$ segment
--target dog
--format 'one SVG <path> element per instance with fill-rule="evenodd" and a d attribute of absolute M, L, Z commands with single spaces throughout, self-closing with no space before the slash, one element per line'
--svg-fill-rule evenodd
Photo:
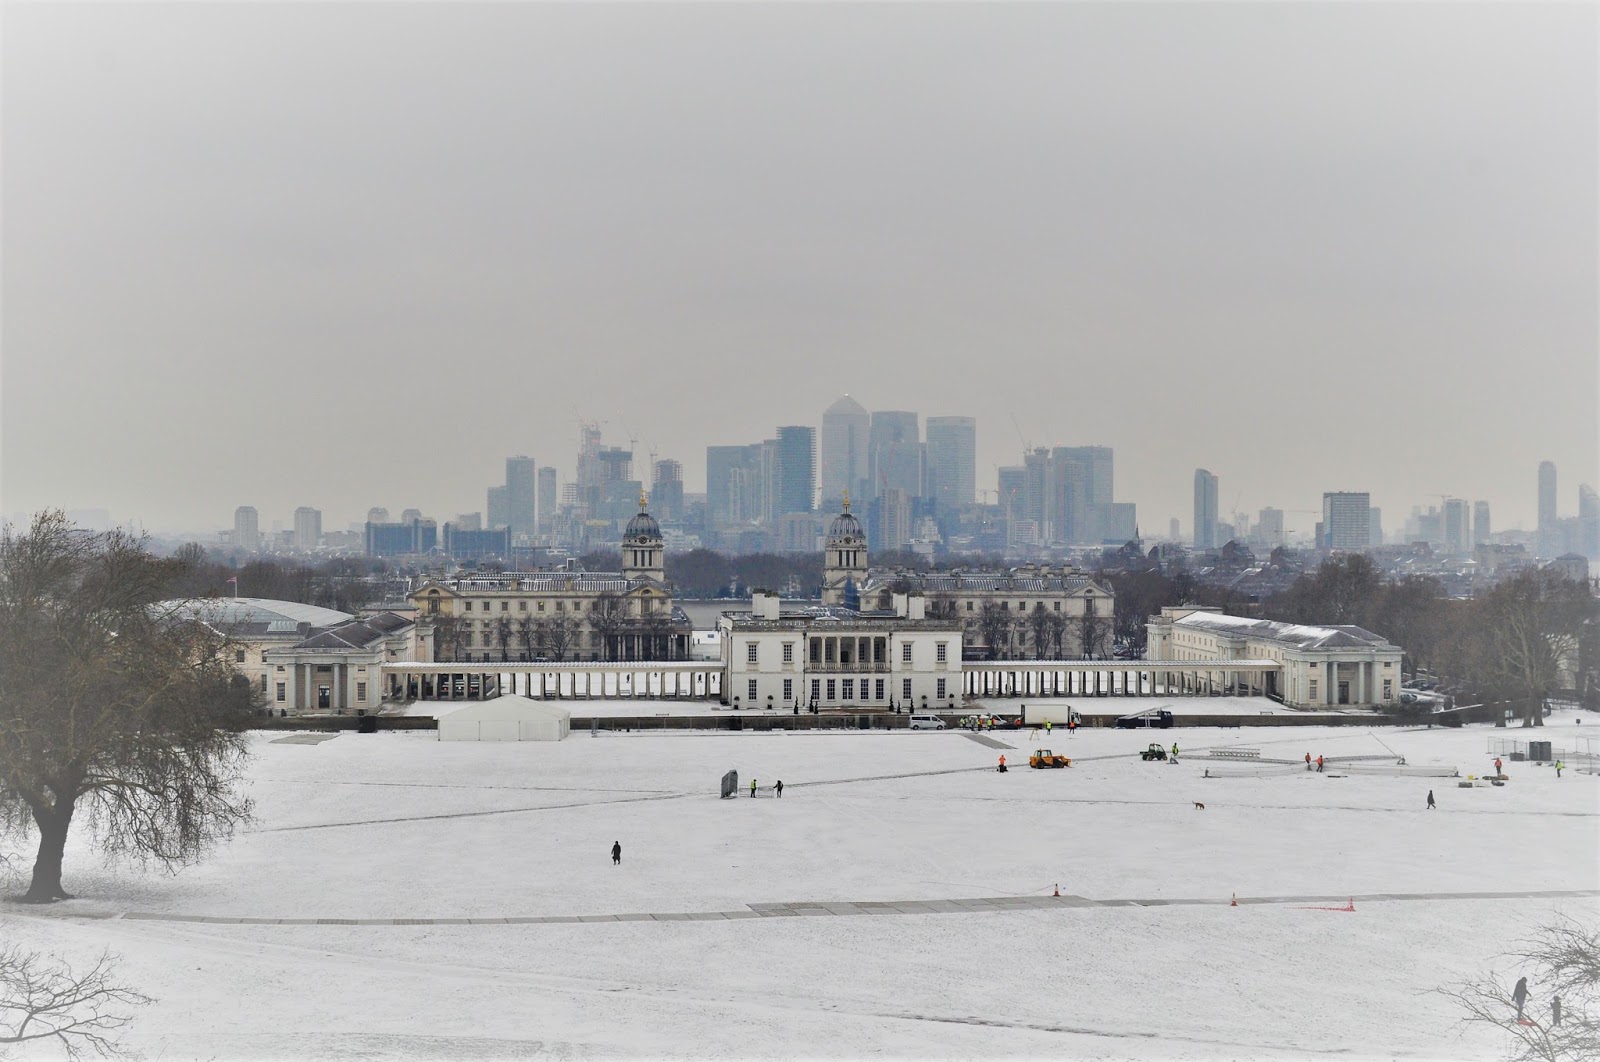
<path fill-rule="evenodd" d="M 1194 808 L 1197 810 L 1205 810 L 1207 806 L 1203 803 L 1198 801 L 1194 801 Z"/>

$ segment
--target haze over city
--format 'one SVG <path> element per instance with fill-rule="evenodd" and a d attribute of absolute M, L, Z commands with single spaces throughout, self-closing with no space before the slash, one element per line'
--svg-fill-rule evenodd
<path fill-rule="evenodd" d="M 443 5 L 8 5 L 4 39 L 3 514 L 91 506 L 154 529 L 216 530 L 244 503 L 280 521 L 307 504 L 341 527 L 378 505 L 448 516 L 480 509 L 508 454 L 527 454 L 572 479 L 580 421 L 599 422 L 608 442 L 681 460 L 688 491 L 704 490 L 705 447 L 758 441 L 783 424 L 812 424 L 844 392 L 869 408 L 976 417 L 979 490 L 1030 446 L 1113 446 L 1119 497 L 1137 503 L 1145 531 L 1190 518 L 1193 469 L 1218 473 L 1222 510 L 1318 509 L 1323 491 L 1365 491 L 1395 519 L 1441 493 L 1492 502 L 1498 527 L 1534 527 L 1538 462 L 1560 468 L 1562 516 L 1597 473 L 1595 9 L 1585 5 L 473 6 Z"/>

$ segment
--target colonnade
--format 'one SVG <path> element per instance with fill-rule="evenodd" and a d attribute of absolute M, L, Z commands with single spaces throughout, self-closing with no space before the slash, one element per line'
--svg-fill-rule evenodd
<path fill-rule="evenodd" d="M 1268 693 L 1268 675 L 1277 671 L 1276 663 L 1219 662 L 1215 665 L 1168 661 L 970 661 L 963 663 L 963 691 L 968 697 L 1094 697 L 1209 696 L 1256 696 Z"/>
<path fill-rule="evenodd" d="M 385 700 L 479 700 L 504 695 L 519 695 L 539 699 L 604 699 L 631 698 L 700 700 L 721 698 L 723 669 L 719 662 L 690 662 L 528 664 L 404 663 L 382 664 Z"/>

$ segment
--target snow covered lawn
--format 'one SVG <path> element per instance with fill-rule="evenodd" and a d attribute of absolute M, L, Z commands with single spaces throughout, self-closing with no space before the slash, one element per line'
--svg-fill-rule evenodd
<path fill-rule="evenodd" d="M 43 910 L 0 904 L 0 934 L 82 961 L 107 945 L 122 954 L 125 979 L 160 1001 L 140 1014 L 129 1045 L 160 1058 L 902 1057 L 1249 1058 L 1483 1056 L 1496 1048 L 1477 1033 L 1461 1040 L 1436 985 L 1493 967 L 1496 956 L 1552 910 L 1595 913 L 1597 897 L 1483 899 L 1451 894 L 1600 890 L 1600 777 L 1508 761 L 1506 787 L 1459 789 L 1454 779 L 1288 768 L 1206 779 L 1207 746 L 1252 746 L 1268 759 L 1401 753 L 1409 763 L 1487 772 L 1486 738 L 1529 734 L 1478 727 L 1457 731 L 1280 728 L 1054 732 L 1047 744 L 1075 760 L 1070 770 L 1028 770 L 1031 731 L 985 734 L 1014 748 L 991 749 L 960 732 L 576 733 L 562 743 L 437 743 L 430 732 L 347 734 L 312 746 L 256 737 L 251 775 L 259 821 L 206 863 L 176 875 L 100 864 L 78 838 L 65 879 L 83 898 Z M 1174 906 L 1064 906 L 1058 909 L 564 924 L 234 925 L 121 917 L 135 915 L 277 919 L 462 919 L 749 912 L 749 904 L 965 900 L 1050 894 L 1100 901 L 1175 901 Z M 1303 909 L 1321 902 L 1226 903 L 1239 898 L 1442 894 L 1410 900 L 1358 900 L 1355 913 Z M 1181 746 L 1178 765 L 1138 760 L 1149 741 Z M 741 797 L 719 801 L 716 784 L 728 768 L 740 771 Z M 1560 725 L 1532 735 L 1559 745 L 1591 728 Z M 611 842 L 623 843 L 623 865 L 610 865 Z M 1003 750 L 1014 770 L 991 769 Z M 782 801 L 764 789 L 781 777 Z"/>

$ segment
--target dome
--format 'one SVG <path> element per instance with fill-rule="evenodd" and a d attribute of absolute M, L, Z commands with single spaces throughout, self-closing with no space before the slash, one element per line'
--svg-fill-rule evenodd
<path fill-rule="evenodd" d="M 661 530 L 655 518 L 645 511 L 641 511 L 630 519 L 625 529 L 624 535 L 625 539 L 646 539 L 661 540 Z"/>
<path fill-rule="evenodd" d="M 828 531 L 828 539 L 832 541 L 847 538 L 865 539 L 865 532 L 859 520 L 846 509 L 833 520 Z"/>

